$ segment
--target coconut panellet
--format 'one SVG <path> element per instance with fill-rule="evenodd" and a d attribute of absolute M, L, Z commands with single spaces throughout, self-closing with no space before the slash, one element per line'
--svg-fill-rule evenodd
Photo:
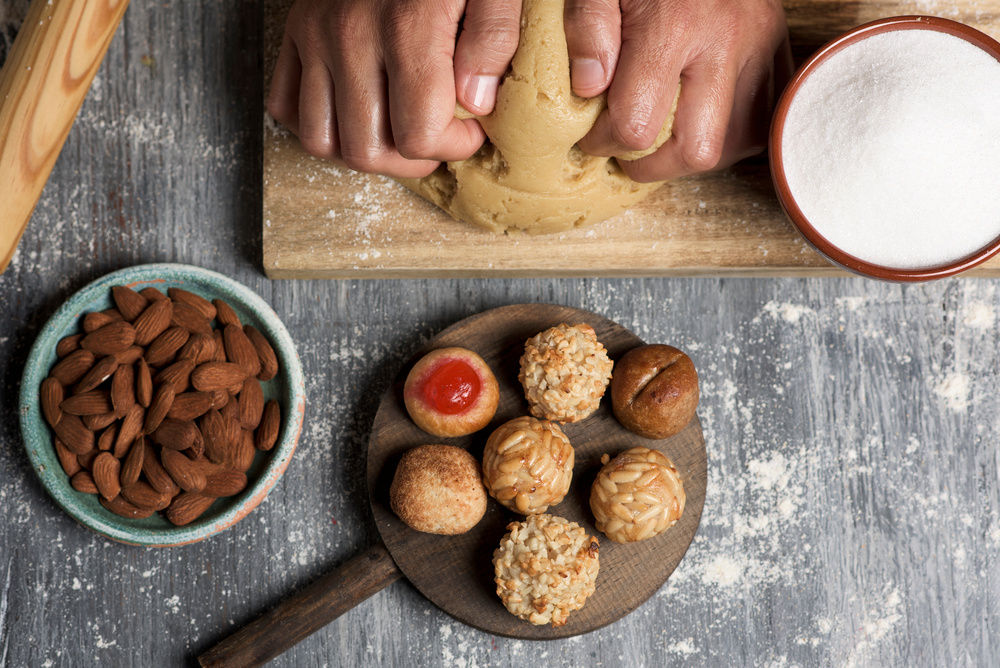
<path fill-rule="evenodd" d="M 608 462 L 608 454 L 602 457 L 603 468 L 599 472 L 591 489 L 590 504 L 597 528 L 613 541 L 620 543 L 632 542 L 651 538 L 673 526 L 683 513 L 686 498 L 682 483 L 674 465 L 662 452 L 640 446 L 625 451 Z"/>
<path fill-rule="evenodd" d="M 525 416 L 504 423 L 491 434 L 485 446 L 483 456 L 483 482 L 490 495 L 510 510 L 523 514 L 537 514 L 562 501 L 568 491 L 572 478 L 575 454 L 569 440 L 556 423 Z"/>
<path fill-rule="evenodd" d="M 397 467 L 390 489 L 390 507 L 412 529 L 428 533 L 450 535 L 465 533 L 479 522 L 485 513 L 488 499 L 479 474 L 479 465 L 475 458 L 465 450 L 454 446 L 431 444 L 416 447 L 404 453 Z"/>
<path fill-rule="evenodd" d="M 599 541 L 577 524 L 560 517 L 540 513 L 507 525 L 508 533 L 502 538 L 493 558 L 498 595 L 510 613 L 535 625 L 551 624 L 555 627 L 564 626 L 570 613 L 583 607 L 587 599 L 595 590 L 595 584 L 599 569 Z"/>
<path fill-rule="evenodd" d="M 595 330 L 588 324 L 569 325 L 564 323 L 539 333 L 527 341 L 520 362 L 519 378 L 532 415 L 539 418 L 567 423 L 583 420 L 596 411 L 611 379 L 613 365 L 603 345 L 597 340 Z"/>

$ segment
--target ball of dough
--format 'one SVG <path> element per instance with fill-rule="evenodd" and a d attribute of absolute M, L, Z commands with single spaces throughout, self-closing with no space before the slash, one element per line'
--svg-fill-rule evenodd
<path fill-rule="evenodd" d="M 415 530 L 433 534 L 452 535 L 465 533 L 478 523 L 485 513 L 487 505 L 487 496 L 480 477 L 478 463 L 472 455 L 458 447 L 446 445 L 422 445 L 407 451 L 400 460 L 390 487 L 390 507 L 402 521 Z"/>
<path fill-rule="evenodd" d="M 499 398 L 498 384 L 494 375 L 482 357 L 470 350 L 458 347 L 450 347 L 432 351 L 419 360 L 409 372 L 404 385 L 404 402 L 411 419 L 424 431 L 439 437 L 456 437 L 471 434 L 485 427 L 495 414 Z"/>
<path fill-rule="evenodd" d="M 499 87 L 494 111 L 478 120 L 490 139 L 468 160 L 446 163 L 424 179 L 400 179 L 401 183 L 448 212 L 452 217 L 497 233 L 524 231 L 533 234 L 561 232 L 607 219 L 620 213 L 652 193 L 660 184 L 642 184 L 632 181 L 613 158 L 593 156 L 581 152 L 576 142 L 587 134 L 606 105 L 605 95 L 587 99 L 572 94 L 562 2 L 523 0 L 520 41 L 508 74 Z M 652 149 L 657 148 L 670 137 L 677 98 Z M 622 158 L 636 159 L 649 151 L 639 151 Z"/>
<path fill-rule="evenodd" d="M 612 376 L 613 365 L 604 346 L 597 340 L 595 330 L 587 324 L 574 325 L 561 324 L 538 334 L 527 341 L 520 362 L 519 377 L 533 416 L 546 419 L 572 423 L 588 418 L 598 407 Z"/>
<path fill-rule="evenodd" d="M 646 345 L 631 350 L 618 361 L 611 385 L 611 396 L 613 412 L 621 424 L 634 433 L 649 439 L 667 438 L 681 431 L 694 417 L 699 400 L 698 376 L 692 360 L 682 351 L 668 345 Z"/>
<path fill-rule="evenodd" d="M 625 451 L 608 462 L 606 454 L 602 460 L 606 463 L 598 474 L 591 491 L 590 505 L 595 517 L 597 528 L 613 541 L 620 543 L 632 542 L 651 538 L 673 526 L 683 513 L 686 498 L 682 483 L 672 462 L 659 451 L 638 446 Z"/>
<path fill-rule="evenodd" d="M 498 595 L 507 609 L 516 616 L 536 625 L 552 624 L 555 628 L 566 624 L 569 613 L 583 607 L 587 599 L 594 591 L 599 568 L 599 541 L 577 524 L 560 517 L 544 514 L 529 516 L 524 522 L 512 522 L 494 554 L 495 579 Z"/>
<path fill-rule="evenodd" d="M 560 503 L 568 491 L 572 478 L 575 453 L 568 439 L 557 424 L 525 416 L 504 423 L 491 434 L 485 446 L 483 456 L 483 482 L 490 495 L 510 510 L 523 514 L 544 513 L 549 506 Z"/>

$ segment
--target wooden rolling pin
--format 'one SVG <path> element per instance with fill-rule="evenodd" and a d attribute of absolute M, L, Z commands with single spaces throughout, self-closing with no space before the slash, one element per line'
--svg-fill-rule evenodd
<path fill-rule="evenodd" d="M 128 5 L 128 0 L 33 0 L 0 74 L 0 274 L 7 267 L 114 34 Z"/>

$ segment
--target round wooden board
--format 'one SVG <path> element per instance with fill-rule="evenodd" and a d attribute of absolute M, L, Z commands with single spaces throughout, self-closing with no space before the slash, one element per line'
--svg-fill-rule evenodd
<path fill-rule="evenodd" d="M 438 334 L 401 370 L 392 388 L 383 397 L 373 425 L 368 454 L 367 473 L 371 506 L 382 538 L 403 574 L 433 603 L 458 620 L 489 633 L 524 639 L 557 639 L 585 633 L 615 622 L 642 604 L 662 586 L 683 557 L 696 532 L 703 509 L 707 477 L 707 460 L 703 434 L 697 416 L 683 432 L 667 440 L 648 441 L 624 429 L 614 418 L 607 395 L 599 410 L 585 421 L 563 426 L 577 453 L 573 481 L 568 497 L 547 512 L 575 521 L 600 538 L 600 570 L 595 591 L 582 610 L 573 612 L 564 627 L 535 626 L 508 613 L 497 596 L 491 557 L 510 522 L 521 518 L 490 498 L 485 517 L 468 533 L 457 536 L 439 536 L 410 530 L 389 508 L 388 491 L 401 453 L 417 445 L 440 442 L 465 447 L 480 461 L 487 436 L 503 422 L 529 413 L 517 375 L 525 340 L 557 323 L 590 324 L 614 361 L 644 341 L 609 319 L 575 308 L 541 304 L 527 304 L 497 308 L 461 321 Z M 638 444 L 659 449 L 673 461 L 684 482 L 687 502 L 683 516 L 671 529 L 652 539 L 630 544 L 615 544 L 596 530 L 589 506 L 589 492 L 605 452 L 612 456 Z M 467 437 L 441 440 L 422 431 L 408 418 L 402 398 L 403 383 L 413 363 L 432 349 L 457 345 L 477 351 L 495 372 L 501 390 L 496 417 L 486 429 Z"/>

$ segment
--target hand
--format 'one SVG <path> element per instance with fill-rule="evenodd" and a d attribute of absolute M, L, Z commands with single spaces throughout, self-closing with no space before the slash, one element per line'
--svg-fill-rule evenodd
<path fill-rule="evenodd" d="M 766 146 L 769 123 L 775 100 L 792 70 L 786 23 L 779 0 L 567 0 L 565 17 L 573 91 L 588 98 L 607 90 L 608 108 L 578 145 L 588 154 L 610 156 L 651 147 L 675 99 L 677 83 L 681 81 L 681 93 L 673 127 L 673 136 L 658 151 L 640 160 L 620 162 L 627 175 L 638 181 L 648 182 L 719 169 L 762 151 Z"/>
<path fill-rule="evenodd" d="M 499 82 L 517 48 L 521 0 L 299 0 L 291 7 L 268 98 L 268 113 L 298 136 L 306 152 L 356 170 L 402 177 L 422 177 L 433 171 L 441 161 L 462 160 L 472 155 L 487 138 L 476 119 L 455 119 L 455 101 L 478 116 L 492 111 Z"/>

